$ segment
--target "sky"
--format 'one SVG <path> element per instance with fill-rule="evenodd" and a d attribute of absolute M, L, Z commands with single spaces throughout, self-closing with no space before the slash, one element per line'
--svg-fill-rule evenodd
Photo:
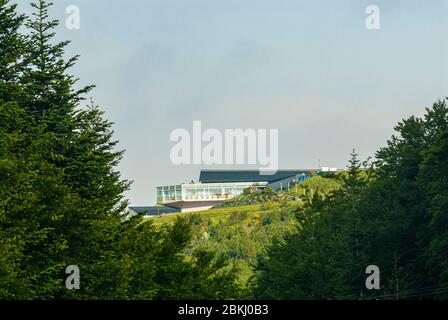
<path fill-rule="evenodd" d="M 364 160 L 386 143 L 398 121 L 413 114 L 420 116 L 436 100 L 448 95 L 448 0 L 417 1 L 413 0 L 375 1 L 351 0 L 327 1 L 267 0 L 56 0 L 49 16 L 62 22 L 57 29 L 56 40 L 71 40 L 66 55 L 80 54 L 80 60 L 70 72 L 80 78 L 80 85 L 96 84 L 90 95 L 114 124 L 115 137 L 126 152 L 119 166 L 123 178 L 134 181 L 126 195 L 134 206 L 153 205 L 155 200 L 155 186 L 197 181 L 201 169 L 245 167 L 186 165 L 173 165 L 170 159 L 170 151 L 174 144 L 169 138 L 172 131 L 180 127 L 192 131 L 192 121 L 200 120 L 204 128 L 279 129 L 279 168 L 317 168 L 319 162 L 324 166 L 344 168 L 353 147 Z M 80 10 L 80 30 L 66 29 L 66 7 L 75 4 Z M 380 9 L 380 29 L 366 29 L 366 6 L 374 4 Z M 29 0 L 18 0 L 20 12 L 30 13 Z"/>

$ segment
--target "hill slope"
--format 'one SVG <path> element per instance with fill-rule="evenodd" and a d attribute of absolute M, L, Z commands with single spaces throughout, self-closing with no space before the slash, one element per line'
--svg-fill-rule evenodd
<path fill-rule="evenodd" d="M 307 193 L 322 190 L 325 194 L 339 187 L 337 180 L 332 178 L 313 177 L 293 190 L 283 193 L 279 193 L 269 190 L 262 192 L 247 192 L 227 203 L 225 207 L 194 213 L 184 213 L 167 215 L 150 219 L 156 226 L 173 223 L 179 216 L 191 222 L 194 236 L 191 245 L 190 252 L 186 252 L 187 257 L 192 250 L 203 249 L 213 252 L 217 260 L 226 264 L 226 268 L 236 268 L 238 276 L 238 280 L 243 287 L 248 287 L 256 265 L 265 258 L 268 247 L 275 241 L 281 241 L 287 235 L 297 230 L 298 225 L 295 216 L 295 212 L 302 204 L 300 197 L 306 196 Z"/>

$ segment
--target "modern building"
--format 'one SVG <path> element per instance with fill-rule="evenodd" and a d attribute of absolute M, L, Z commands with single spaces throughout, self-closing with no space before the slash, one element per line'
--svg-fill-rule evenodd
<path fill-rule="evenodd" d="M 167 186 L 160 186 L 156 188 L 156 194 L 157 204 L 165 207 L 172 208 L 181 212 L 191 212 L 207 210 L 227 200 L 229 200 L 243 193 L 246 188 L 254 187 L 261 189 L 268 187 L 274 190 L 286 190 L 310 178 L 317 170 L 307 169 L 309 170 L 279 170 L 275 174 L 269 175 L 262 174 L 257 170 L 202 170 L 198 181 L 200 182 Z"/>

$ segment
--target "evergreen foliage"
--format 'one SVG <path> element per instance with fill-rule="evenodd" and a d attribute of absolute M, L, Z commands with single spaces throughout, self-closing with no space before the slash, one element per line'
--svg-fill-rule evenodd
<path fill-rule="evenodd" d="M 127 202 L 123 194 L 129 187 L 129 182 L 122 179 L 116 168 L 123 155 L 113 137 L 112 123 L 106 120 L 102 111 L 92 102 L 85 107 L 84 99 L 94 86 L 75 89 L 77 81 L 69 72 L 79 57 L 64 58 L 65 49 L 69 42 L 54 43 L 54 30 L 58 22 L 50 19 L 48 15 L 49 1 L 39 0 L 32 3 L 34 11 L 30 18 L 16 14 L 16 7 L 7 0 L 0 0 L 0 262 L 0 299 L 105 299 L 236 298 L 239 293 L 232 271 L 218 272 L 221 268 L 206 251 L 192 251 L 189 257 L 183 255 L 189 248 L 192 236 L 189 221 L 179 220 L 174 226 L 157 229 L 147 223 L 142 224 L 142 217 L 128 218 L 126 214 Z M 80 290 L 68 290 L 65 285 L 66 269 L 71 264 L 80 268 L 81 282 Z M 26 27 L 28 33 L 19 33 L 21 27 Z"/>
<path fill-rule="evenodd" d="M 327 198 L 316 196 L 307 198 L 305 205 L 298 211 L 297 218 L 301 227 L 296 233 L 286 238 L 285 242 L 275 244 L 270 248 L 267 259 L 258 268 L 254 289 L 255 297 L 278 299 L 403 299 L 448 299 L 447 273 L 448 253 L 447 213 L 448 185 L 447 175 L 448 147 L 447 141 L 448 123 L 448 113 L 447 98 L 434 103 L 433 108 L 427 108 L 424 118 L 410 117 L 400 122 L 395 128 L 396 134 L 377 152 L 375 161 L 363 169 L 354 151 L 351 155 L 348 170 L 342 176 L 342 188 L 335 191 Z M 381 290 L 366 290 L 364 283 L 366 266 L 377 265 L 381 272 Z"/>

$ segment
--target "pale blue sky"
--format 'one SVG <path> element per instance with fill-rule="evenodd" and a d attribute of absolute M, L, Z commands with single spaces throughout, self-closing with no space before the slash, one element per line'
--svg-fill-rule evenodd
<path fill-rule="evenodd" d="M 400 0 L 378 1 L 342 0 L 338 1 L 248 0 L 57 0 L 50 14 L 62 22 L 58 30 L 58 39 L 71 39 L 69 54 L 81 53 L 80 61 L 73 71 L 85 83 L 97 84 L 92 96 L 115 124 L 115 137 L 120 140 L 120 147 L 127 150 L 120 167 L 123 176 L 134 181 L 131 191 L 127 194 L 133 205 L 153 205 L 155 185 L 177 183 L 197 180 L 200 166 L 175 166 L 171 164 L 169 133 L 176 128 L 191 128 L 193 120 L 201 120 L 205 128 L 279 128 L 279 162 L 281 168 L 297 168 L 316 167 L 320 158 L 322 165 L 344 167 L 352 147 L 357 148 L 362 158 L 372 155 L 391 136 L 393 126 L 401 119 L 412 114 L 420 115 L 435 100 L 448 94 L 448 46 L 445 41 L 448 30 L 448 1 L 437 0 L 425 1 Z M 64 26 L 66 5 L 78 5 L 81 13 L 81 30 L 69 31 Z M 365 7 L 370 4 L 378 5 L 381 11 L 381 30 L 365 29 Z M 27 0 L 20 0 L 20 8 L 28 11 Z"/>

